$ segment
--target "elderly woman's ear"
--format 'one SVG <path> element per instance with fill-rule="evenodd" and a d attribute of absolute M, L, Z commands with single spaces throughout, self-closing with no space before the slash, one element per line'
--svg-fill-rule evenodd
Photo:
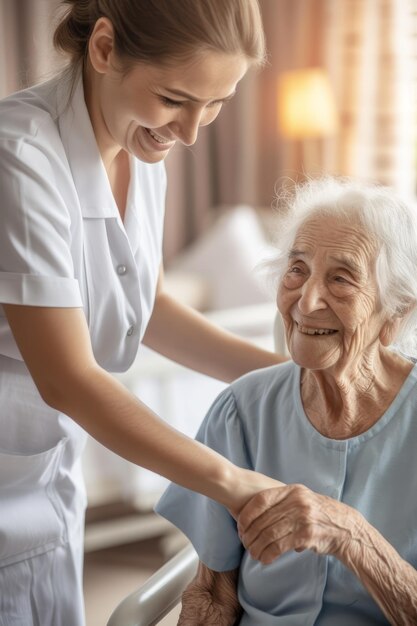
<path fill-rule="evenodd" d="M 380 332 L 379 337 L 381 343 L 384 347 L 388 347 L 394 343 L 404 319 L 404 318 L 416 305 L 416 303 L 411 303 L 404 307 L 394 315 L 385 322 L 382 327 Z"/>

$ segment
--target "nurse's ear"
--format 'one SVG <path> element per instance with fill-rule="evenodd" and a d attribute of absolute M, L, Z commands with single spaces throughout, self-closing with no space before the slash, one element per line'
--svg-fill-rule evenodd
<path fill-rule="evenodd" d="M 115 53 L 114 40 L 114 31 L 112 23 L 107 17 L 101 17 L 96 22 L 88 43 L 88 47 L 89 59 L 94 69 L 100 74 L 104 74 L 115 67 L 115 61 L 114 57 Z"/>

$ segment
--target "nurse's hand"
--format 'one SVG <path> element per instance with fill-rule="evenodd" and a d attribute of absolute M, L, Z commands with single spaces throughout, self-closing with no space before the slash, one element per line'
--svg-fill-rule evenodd
<path fill-rule="evenodd" d="M 285 552 L 292 550 L 300 552 L 308 548 L 319 554 L 331 554 L 337 557 L 346 552 L 350 544 L 360 537 L 362 533 L 363 518 L 357 511 L 345 504 L 326 496 L 317 493 L 300 484 L 293 484 L 264 491 L 251 499 L 243 509 L 238 518 L 238 530 L 243 544 L 253 558 L 265 564 L 269 564 Z"/>
<path fill-rule="evenodd" d="M 240 468 L 233 466 L 237 473 L 237 475 L 234 479 L 232 487 L 233 491 L 230 495 L 230 504 L 227 505 L 230 513 L 237 520 L 244 507 L 248 506 L 253 520 L 257 517 L 258 501 L 252 499 L 255 495 L 262 491 L 285 486 L 285 484 L 266 475 L 253 471 Z"/>

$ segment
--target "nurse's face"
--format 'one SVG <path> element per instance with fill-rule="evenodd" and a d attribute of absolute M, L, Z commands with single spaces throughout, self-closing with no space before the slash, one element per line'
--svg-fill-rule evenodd
<path fill-rule="evenodd" d="M 218 115 L 223 105 L 234 95 L 237 84 L 246 72 L 248 64 L 244 56 L 209 51 L 190 60 L 180 61 L 176 65 L 166 66 L 137 62 L 127 74 L 123 74 L 110 60 L 104 71 L 93 73 L 94 82 L 93 101 L 86 98 L 100 150 L 118 146 L 145 162 L 152 163 L 163 160 L 177 141 L 189 147 L 196 141 L 199 127 L 210 124 Z"/>

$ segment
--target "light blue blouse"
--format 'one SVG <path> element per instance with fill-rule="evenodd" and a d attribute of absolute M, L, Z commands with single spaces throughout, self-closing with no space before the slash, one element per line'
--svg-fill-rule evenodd
<path fill-rule="evenodd" d="M 235 382 L 218 396 L 201 426 L 197 438 L 238 465 L 264 473 L 288 483 L 302 483 L 314 490 L 343 502 L 359 510 L 413 567 L 417 568 L 417 365 L 411 372 L 390 407 L 374 426 L 361 435 L 344 440 L 334 440 L 324 437 L 312 426 L 303 409 L 300 393 L 300 368 L 292 362 L 248 374 Z M 224 571 L 240 567 L 238 593 L 244 612 L 240 626 L 363 626 L 388 624 L 381 611 L 355 575 L 334 557 L 317 555 L 311 551 L 286 553 L 270 565 L 264 566 L 250 558 L 240 543 L 234 520 L 225 508 L 210 499 L 171 484 L 156 507 L 157 512 L 179 527 L 191 540 L 202 562 L 213 570 Z"/>

